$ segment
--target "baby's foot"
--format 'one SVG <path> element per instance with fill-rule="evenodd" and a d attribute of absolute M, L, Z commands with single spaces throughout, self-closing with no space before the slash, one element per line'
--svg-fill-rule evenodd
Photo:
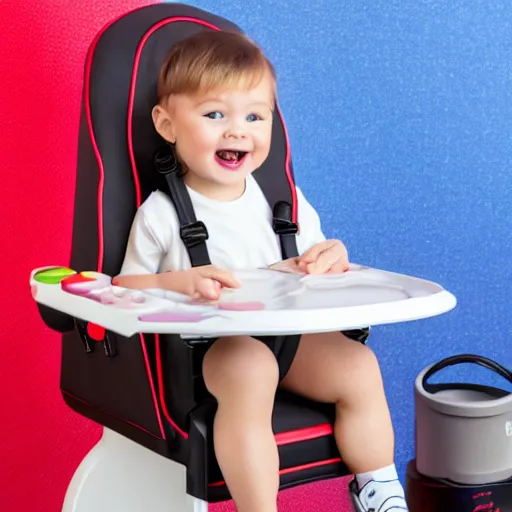
<path fill-rule="evenodd" d="M 390 512 L 409 511 L 404 496 L 404 492 L 399 480 L 381 481 L 371 480 L 360 489 L 359 488 L 355 479 L 350 482 L 349 487 L 352 500 L 356 512 Z"/>

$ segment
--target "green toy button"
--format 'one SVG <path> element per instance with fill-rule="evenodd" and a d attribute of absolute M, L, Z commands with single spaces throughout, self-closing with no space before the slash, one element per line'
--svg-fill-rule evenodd
<path fill-rule="evenodd" d="M 65 267 L 57 267 L 45 270 L 39 272 L 34 275 L 34 280 L 41 283 L 50 284 L 59 284 L 64 278 L 77 273 L 73 270 Z"/>

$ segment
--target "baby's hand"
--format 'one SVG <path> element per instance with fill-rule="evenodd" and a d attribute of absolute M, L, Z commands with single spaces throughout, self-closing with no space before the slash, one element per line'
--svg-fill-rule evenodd
<path fill-rule="evenodd" d="M 337 240 L 326 240 L 315 245 L 305 252 L 301 257 L 297 258 L 297 265 L 300 270 L 308 274 L 332 274 L 343 273 L 349 269 L 349 262 L 347 249 L 341 241 Z"/>
<path fill-rule="evenodd" d="M 293 257 L 276 263 L 269 266 L 268 269 L 284 272 L 301 274 L 305 272 L 299 268 L 298 263 L 301 257 Z"/>
<path fill-rule="evenodd" d="M 161 288 L 173 290 L 190 296 L 195 299 L 200 299 L 217 300 L 220 296 L 223 287 L 230 288 L 238 288 L 240 284 L 229 271 L 224 270 L 212 265 L 196 267 L 187 270 L 170 272 L 159 275 L 160 285 Z"/>

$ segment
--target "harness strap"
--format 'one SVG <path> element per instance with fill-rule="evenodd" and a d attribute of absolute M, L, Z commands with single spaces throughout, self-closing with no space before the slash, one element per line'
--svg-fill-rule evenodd
<path fill-rule="evenodd" d="M 207 250 L 206 241 L 209 237 L 207 229 L 203 221 L 197 221 L 190 197 L 182 178 L 180 174 L 180 166 L 172 147 L 165 147 L 157 152 L 154 160 L 157 171 L 165 178 L 167 185 L 167 192 L 176 210 L 180 226 L 180 237 L 184 244 L 189 255 L 192 267 L 202 266 L 211 264 L 210 258 Z"/>
<path fill-rule="evenodd" d="M 284 201 L 279 201 L 274 207 L 272 224 L 274 232 L 279 236 L 282 256 L 283 260 L 298 256 L 298 252 L 296 240 L 296 236 L 298 232 L 298 225 L 292 221 L 292 206 L 288 203 Z"/>
<path fill-rule="evenodd" d="M 180 236 L 188 253 L 193 267 L 211 264 L 206 245 L 206 241 L 209 235 L 205 224 L 196 218 L 189 194 L 180 174 L 180 165 L 176 158 L 173 146 L 168 145 L 163 147 L 156 153 L 154 161 L 156 169 L 165 179 L 167 186 L 165 191 L 169 196 L 176 210 L 180 226 Z M 274 207 L 272 224 L 274 232 L 279 236 L 282 258 L 286 259 L 298 256 L 296 237 L 298 230 L 297 224 L 292 221 L 292 206 L 284 201 L 279 201 Z"/>

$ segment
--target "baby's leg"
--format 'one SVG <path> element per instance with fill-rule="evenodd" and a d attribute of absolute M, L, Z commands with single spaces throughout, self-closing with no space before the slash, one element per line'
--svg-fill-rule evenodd
<path fill-rule="evenodd" d="M 272 429 L 271 420 L 273 407 L 278 381 L 278 366 L 274 355 L 265 344 L 248 336 L 237 336 L 218 339 L 205 355 L 203 366 L 203 375 L 207 389 L 219 401 L 214 423 L 214 443 L 216 456 L 227 485 L 239 512 L 277 512 L 276 502 L 279 485 L 279 465 L 278 452 Z"/>
<path fill-rule="evenodd" d="M 296 356 L 288 373 L 282 381 L 282 386 L 311 399 L 336 404 L 336 421 L 334 427 L 334 434 L 343 460 L 356 476 L 356 481 L 351 483 L 354 499 L 358 501 L 358 510 L 383 512 L 407 510 L 403 491 L 394 466 L 394 435 L 380 371 L 376 358 L 369 348 L 357 342 L 350 340 L 339 332 L 325 334 L 303 335 Z"/>
<path fill-rule="evenodd" d="M 309 399 L 336 404 L 335 437 L 344 461 L 354 473 L 366 472 L 392 464 L 394 456 L 394 435 L 380 371 L 377 360 L 372 351 L 364 345 L 349 339 L 339 332 L 323 334 L 303 335 L 297 353 L 290 369 L 280 385 Z"/>

